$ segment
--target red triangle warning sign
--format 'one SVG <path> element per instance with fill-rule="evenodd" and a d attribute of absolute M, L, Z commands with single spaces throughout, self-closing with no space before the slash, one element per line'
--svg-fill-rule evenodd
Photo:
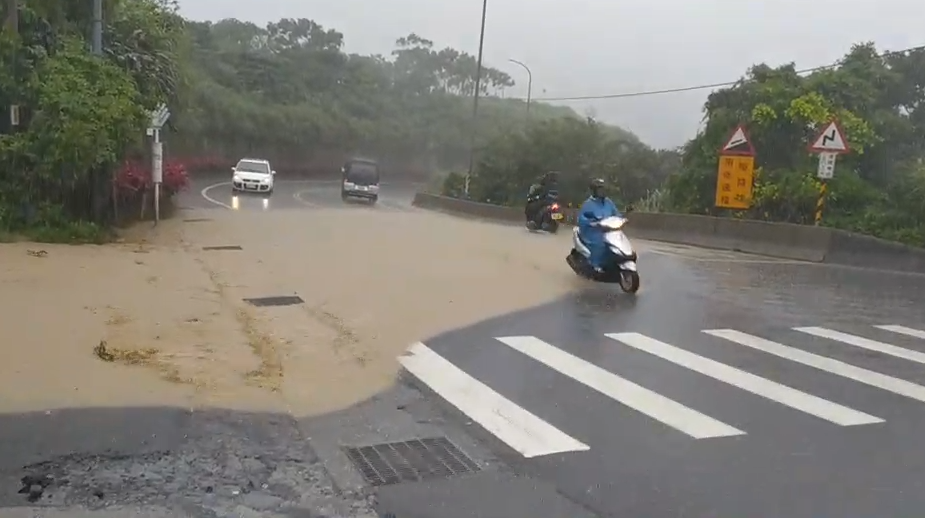
<path fill-rule="evenodd" d="M 720 151 L 720 155 L 730 155 L 755 156 L 755 150 L 744 126 L 740 124 L 734 130 L 724 144 Z"/>
<path fill-rule="evenodd" d="M 820 153 L 831 153 L 842 154 L 850 152 L 850 148 L 841 128 L 836 121 L 830 121 L 817 136 L 809 147 L 810 151 Z"/>

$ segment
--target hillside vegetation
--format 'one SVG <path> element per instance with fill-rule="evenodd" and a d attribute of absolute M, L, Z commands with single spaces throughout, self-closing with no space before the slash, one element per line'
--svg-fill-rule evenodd
<path fill-rule="evenodd" d="M 17 13 L 6 12 L 8 2 L 0 6 L 5 23 L 0 39 L 0 103 L 3 113 L 18 106 L 19 120 L 0 119 L 0 236 L 25 233 L 39 239 L 100 240 L 111 222 L 151 216 L 150 142 L 145 136 L 149 112 L 165 102 L 173 114 L 163 135 L 169 160 L 165 172 L 166 199 L 188 183 L 187 169 L 223 169 L 245 154 L 270 158 L 281 174 L 321 175 L 336 172 L 346 155 L 359 154 L 380 159 L 388 175 L 424 179 L 436 171 L 467 167 L 476 72 L 476 58 L 458 50 L 442 48 L 415 33 L 398 39 L 390 55 L 364 56 L 344 53 L 344 34 L 307 19 L 283 19 L 262 27 L 233 19 L 213 23 L 184 20 L 171 0 L 104 0 L 103 53 L 98 57 L 89 53 L 93 2 L 63 2 L 59 0 L 20 0 Z M 534 103 L 528 115 L 524 101 L 503 98 L 515 81 L 499 68 L 484 66 L 480 88 L 483 95 L 476 134 L 479 146 L 522 130 L 533 121 L 579 117 L 569 109 Z M 610 130 L 632 141 L 635 137 L 618 129 Z"/>
<path fill-rule="evenodd" d="M 609 178 L 614 196 L 622 203 L 635 203 L 640 209 L 812 224 L 821 183 L 816 177 L 817 158 L 806 150 L 810 141 L 831 119 L 838 119 L 845 131 L 853 152 L 838 159 L 834 180 L 829 182 L 823 224 L 922 246 L 925 240 L 925 49 L 879 54 L 872 43 L 856 44 L 837 66 L 801 76 L 792 63 L 777 68 L 762 64 L 751 67 L 736 85 L 710 93 L 704 107 L 705 127 L 677 152 L 635 149 L 591 122 L 547 121 L 493 140 L 481 156 L 469 193 L 474 199 L 519 205 L 533 176 L 542 169 L 540 163 L 555 163 L 565 174 L 570 201 L 577 201 L 584 194 L 579 188 L 592 174 Z M 719 150 L 732 130 L 741 123 L 746 125 L 757 152 L 752 208 L 743 212 L 714 208 Z M 457 176 L 448 180 L 444 190 L 451 195 L 460 195 L 461 178 Z"/>

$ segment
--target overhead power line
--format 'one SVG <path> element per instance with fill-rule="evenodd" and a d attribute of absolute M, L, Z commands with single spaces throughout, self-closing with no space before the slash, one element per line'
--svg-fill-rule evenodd
<path fill-rule="evenodd" d="M 545 97 L 533 98 L 533 101 L 568 101 L 591 100 L 613 99 L 659 95 L 734 86 L 743 80 L 738 80 L 668 89 L 640 91 L 599 95 L 578 96 L 566 97 Z M 801 75 L 838 67 L 842 64 L 841 60 L 832 64 L 797 70 L 796 73 Z M 896 51 L 891 51 L 880 54 L 879 57 L 888 57 L 888 56 L 921 50 L 925 50 L 925 45 L 912 47 Z"/>

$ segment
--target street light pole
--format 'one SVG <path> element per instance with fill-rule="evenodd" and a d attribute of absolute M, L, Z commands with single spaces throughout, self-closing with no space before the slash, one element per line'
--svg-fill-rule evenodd
<path fill-rule="evenodd" d="M 93 54 L 98 55 L 102 55 L 102 0 L 93 0 L 92 51 Z"/>
<path fill-rule="evenodd" d="M 509 59 L 509 61 L 518 65 L 525 69 L 528 75 L 528 87 L 526 105 L 526 109 L 529 114 L 530 109 L 532 90 L 532 73 L 527 65 L 517 60 L 513 59 Z"/>
<path fill-rule="evenodd" d="M 483 0 L 481 19 L 481 24 L 477 62 L 473 108 L 472 123 L 470 138 L 469 161 L 468 171 L 465 180 L 464 192 L 468 198 L 470 181 L 473 172 L 474 164 L 475 141 L 477 128 L 477 120 L 481 82 L 481 77 L 483 54 L 487 7 L 488 0 Z"/>

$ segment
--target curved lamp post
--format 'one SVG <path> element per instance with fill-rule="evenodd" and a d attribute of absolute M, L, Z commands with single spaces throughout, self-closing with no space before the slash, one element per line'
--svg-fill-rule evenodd
<path fill-rule="evenodd" d="M 528 66 L 522 62 L 514 59 L 509 59 L 509 61 L 518 65 L 525 69 L 528 75 L 528 87 L 526 105 L 526 109 L 529 114 L 530 109 L 532 90 L 532 73 Z"/>

